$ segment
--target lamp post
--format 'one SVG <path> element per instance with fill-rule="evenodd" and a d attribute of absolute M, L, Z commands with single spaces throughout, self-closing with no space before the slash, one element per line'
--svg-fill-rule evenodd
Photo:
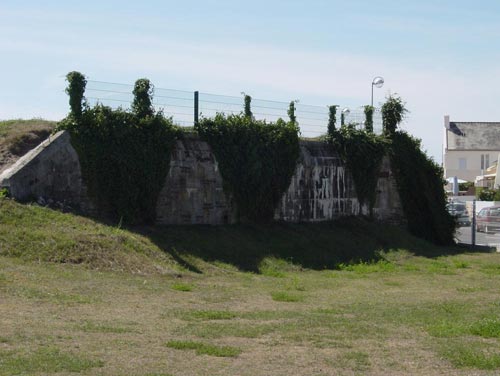
<path fill-rule="evenodd" d="M 384 83 L 384 79 L 382 77 L 378 76 L 372 80 L 371 89 L 371 105 L 373 108 L 373 87 L 381 88 L 382 87 Z"/>

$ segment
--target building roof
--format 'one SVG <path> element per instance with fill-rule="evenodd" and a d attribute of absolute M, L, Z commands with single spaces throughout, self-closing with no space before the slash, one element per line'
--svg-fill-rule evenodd
<path fill-rule="evenodd" d="M 448 150 L 491 150 L 500 151 L 500 122 L 460 122 L 450 121 L 448 130 Z"/>

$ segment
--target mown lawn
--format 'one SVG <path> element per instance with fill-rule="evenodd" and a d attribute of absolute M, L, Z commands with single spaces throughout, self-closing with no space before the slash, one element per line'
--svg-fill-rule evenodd
<path fill-rule="evenodd" d="M 276 239 L 290 237 L 301 228 L 275 226 L 276 238 L 270 243 L 249 235 L 258 228 L 153 228 L 130 231 L 96 223 L 89 220 L 36 207 L 22 206 L 4 200 L 0 202 L 0 375 L 288 375 L 494 375 L 500 372 L 500 253 L 465 253 L 439 256 L 434 248 L 429 256 L 417 251 L 424 245 L 393 248 L 379 231 L 381 245 L 375 257 L 340 263 L 325 269 L 311 262 L 312 258 L 297 256 L 298 248 L 289 257 Z M 307 239 L 312 231 L 318 239 L 326 238 L 325 231 L 344 237 L 327 227 L 305 227 L 300 230 Z M 270 247 L 262 252 L 250 251 L 249 238 L 257 239 L 254 247 Z M 238 262 L 238 249 L 243 249 L 244 261 Z M 388 234 L 403 236 L 396 230 L 387 229 Z M 231 237 L 234 241 L 234 253 L 229 252 Z M 359 231 L 344 224 L 344 231 Z M 345 248 L 354 244 L 344 240 Z M 204 249 L 203 238 L 209 243 Z"/>

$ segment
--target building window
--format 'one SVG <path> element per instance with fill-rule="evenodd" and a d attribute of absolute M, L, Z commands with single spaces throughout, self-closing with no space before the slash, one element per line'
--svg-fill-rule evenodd
<path fill-rule="evenodd" d="M 458 161 L 458 169 L 461 170 L 466 170 L 467 168 L 467 159 L 465 158 L 459 158 Z"/>
<path fill-rule="evenodd" d="M 490 167 L 489 158 L 489 154 L 481 154 L 481 170 L 484 170 Z"/>

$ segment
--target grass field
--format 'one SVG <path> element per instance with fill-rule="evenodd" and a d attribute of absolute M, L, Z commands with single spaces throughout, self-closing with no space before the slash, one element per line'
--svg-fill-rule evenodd
<path fill-rule="evenodd" d="M 500 253 L 458 253 L 459 249 L 439 249 L 411 237 L 398 229 L 357 221 L 301 227 L 292 225 L 205 227 L 163 227 L 126 230 L 34 206 L 24 206 L 0 198 L 0 375 L 229 375 L 494 375 L 500 372 Z"/>

